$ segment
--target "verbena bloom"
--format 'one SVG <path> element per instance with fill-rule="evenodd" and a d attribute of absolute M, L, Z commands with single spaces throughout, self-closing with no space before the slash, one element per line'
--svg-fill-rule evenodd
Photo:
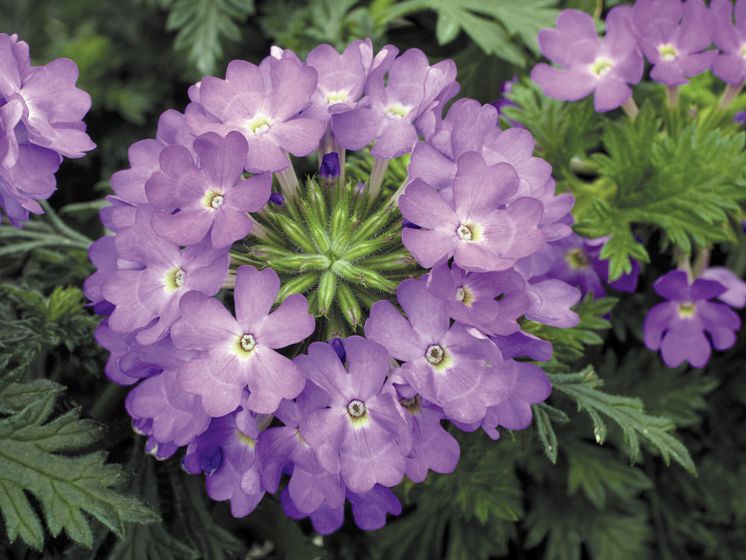
<path fill-rule="evenodd" d="M 214 133 L 203 134 L 194 141 L 194 152 L 197 158 L 197 164 L 187 148 L 180 146 L 168 146 L 160 152 L 160 170 L 152 174 L 145 187 L 148 199 L 158 210 L 152 217 L 153 228 L 158 235 L 174 243 L 185 246 L 200 243 L 208 234 L 212 246 L 218 248 L 226 247 L 249 234 L 253 224 L 247 213 L 259 211 L 268 201 L 270 196 L 272 179 L 269 173 L 260 174 L 247 179 L 242 178 L 248 142 L 238 132 L 231 132 L 224 138 Z"/>
<path fill-rule="evenodd" d="M 340 164 L 338 152 L 331 152 L 323 155 L 319 171 L 319 174 L 322 179 L 326 181 L 332 181 L 338 178 L 340 173 Z"/>
<path fill-rule="evenodd" d="M 115 331 L 123 333 L 141 329 L 135 337 L 143 344 L 153 343 L 167 335 L 171 326 L 180 317 L 179 304 L 184 295 L 191 291 L 211 296 L 219 290 L 228 271 L 229 257 L 227 251 L 214 249 L 208 245 L 195 245 L 184 249 L 156 235 L 148 225 L 153 212 L 147 208 L 141 208 L 136 224 L 119 234 L 115 242 L 119 257 L 135 262 L 136 266 L 118 270 L 112 273 L 103 285 L 102 291 L 104 298 L 114 306 L 109 321 L 110 327 Z"/>
<path fill-rule="evenodd" d="M 262 482 L 256 446 L 259 431 L 254 414 L 243 411 L 212 419 L 208 429 L 189 444 L 183 463 L 185 470 L 193 474 L 205 473 L 207 493 L 213 499 L 219 501 L 230 501 L 230 509 L 234 517 L 243 517 L 249 514 L 261 500 L 265 492 Z"/>
<path fill-rule="evenodd" d="M 686 271 L 674 270 L 659 278 L 654 285 L 655 292 L 668 301 L 655 305 L 648 313 L 644 323 L 645 343 L 648 348 L 661 351 L 662 358 L 668 367 L 675 367 L 686 361 L 695 367 L 704 367 L 711 356 L 711 345 L 721 351 L 735 344 L 736 334 L 741 325 L 738 315 L 732 311 L 728 305 L 711 301 L 725 292 L 725 287 L 717 281 L 699 278 L 690 283 Z"/>
<path fill-rule="evenodd" d="M 538 39 L 542 54 L 559 67 L 540 63 L 531 71 L 531 78 L 552 98 L 569 101 L 576 101 L 594 93 L 594 108 L 600 112 L 616 109 L 630 99 L 632 91 L 629 85 L 638 83 L 643 75 L 643 59 L 638 49 L 635 37 L 632 31 L 628 7 L 618 7 L 611 10 L 606 19 L 606 35 L 602 38 L 598 37 L 593 19 L 589 14 L 576 10 L 564 10 L 558 16 L 556 29 L 544 29 L 539 32 Z"/>
<path fill-rule="evenodd" d="M 444 92 L 449 91 L 455 79 L 456 69 L 452 61 L 444 61 L 431 66 L 423 52 L 418 49 L 411 49 L 387 64 L 382 64 L 369 75 L 366 84 L 365 93 L 368 100 L 365 106 L 360 106 L 350 111 L 333 115 L 331 125 L 335 138 L 343 148 L 358 150 L 375 140 L 371 153 L 376 158 L 393 158 L 411 150 L 418 139 L 416 120 L 432 109 L 434 104 L 443 102 L 437 98 Z"/>
<path fill-rule="evenodd" d="M 308 377 L 309 381 L 327 394 L 323 407 L 309 413 L 301 420 L 300 434 L 313 449 L 322 467 L 331 472 L 340 474 L 345 486 L 355 493 L 366 493 L 376 485 L 393 486 L 400 482 L 404 473 L 409 445 L 406 422 L 398 410 L 393 389 L 386 381 L 390 370 L 390 358 L 385 348 L 373 341 L 356 336 L 344 339 L 346 363 L 342 363 L 331 345 L 319 342 L 311 343 L 307 354 L 296 357 L 295 362 Z"/>
<path fill-rule="evenodd" d="M 518 188 L 518 178 L 512 166 L 503 163 L 489 168 L 477 152 L 468 152 L 458 159 L 458 171 L 453 182 L 452 199 L 450 203 L 437 191 L 422 180 L 415 180 L 408 185 L 399 202 L 403 217 L 422 229 L 405 228 L 402 232 L 403 243 L 422 266 L 429 268 L 442 259 L 453 257 L 456 264 L 465 269 L 475 271 L 495 271 L 510 268 L 517 260 L 538 250 L 545 243 L 545 236 L 538 226 L 543 210 L 542 204 L 533 198 L 521 198 L 504 208 L 505 203 Z"/>
<path fill-rule="evenodd" d="M 301 341 L 313 332 L 315 321 L 308 313 L 306 298 L 298 294 L 287 297 L 276 310 L 270 313 L 280 287 L 279 276 L 271 269 L 260 270 L 247 266 L 238 268 L 234 293 L 236 318 L 217 300 L 197 292 L 188 293 L 181 301 L 181 319 L 172 327 L 172 337 L 176 346 L 201 352 L 200 356 L 187 364 L 179 371 L 179 383 L 184 390 L 200 396 L 205 410 L 215 418 L 234 411 L 240 403 L 243 389 L 248 388 L 251 394 L 246 402 L 247 408 L 258 413 L 274 413 L 283 398 L 292 399 L 301 392 L 305 383 L 305 377 L 295 364 L 276 350 Z"/>
<path fill-rule="evenodd" d="M 700 273 L 700 278 L 716 281 L 724 287 L 725 291 L 717 296 L 718 299 L 732 307 L 741 308 L 746 307 L 746 282 L 729 269 L 724 267 L 710 267 L 705 269 Z"/>
<path fill-rule="evenodd" d="M 82 120 L 91 107 L 91 98 L 87 93 L 75 86 L 79 70 L 73 60 L 58 58 L 43 66 L 35 66 L 30 63 L 29 45 L 16 36 L 0 33 L 0 207 L 14 225 L 19 226 L 27 220 L 30 213 L 41 214 L 42 210 L 37 201 L 47 199 L 54 192 L 56 184 L 54 176 L 63 157 L 78 158 L 96 147 L 85 131 L 85 125 Z"/>
<path fill-rule="evenodd" d="M 302 111 L 308 106 L 317 84 L 317 74 L 314 69 L 291 57 L 279 59 L 268 57 L 258 66 L 245 61 L 235 60 L 228 64 L 225 80 L 208 76 L 202 80 L 199 90 L 199 100 L 187 107 L 186 115 L 189 128 L 197 135 L 211 131 L 224 135 L 231 131 L 241 132 L 247 140 L 248 149 L 244 168 L 253 173 L 280 171 L 289 166 L 288 153 L 298 157 L 308 155 L 317 147 L 326 127 L 323 121 L 301 115 Z"/>
<path fill-rule="evenodd" d="M 637 0 L 631 11 L 639 46 L 653 66 L 649 76 L 654 80 L 670 86 L 684 85 L 688 79 L 709 69 L 717 53 L 717 50 L 706 50 L 713 38 L 713 22 L 711 14 L 702 0 L 688 0 L 682 4 L 681 0 Z"/>
<path fill-rule="evenodd" d="M 712 37 L 713 41 L 720 51 L 713 61 L 712 68 L 713 73 L 727 83 L 737 85 L 743 83 L 746 79 L 746 0 L 736 0 L 735 9 L 732 0 L 713 0 L 710 9 L 713 15 L 713 32 Z"/>
<path fill-rule="evenodd" d="M 406 319 L 388 300 L 374 303 L 365 326 L 365 336 L 382 344 L 394 358 L 402 362 L 401 376 L 422 397 L 440 407 L 449 419 L 467 423 L 479 422 L 485 417 L 487 407 L 500 401 L 503 395 L 499 366 L 503 360 L 497 346 L 487 339 L 474 337 L 459 323 L 451 325 L 445 303 L 427 292 L 426 279 L 410 280 L 401 283 L 397 290 L 397 300 L 406 314 Z"/>

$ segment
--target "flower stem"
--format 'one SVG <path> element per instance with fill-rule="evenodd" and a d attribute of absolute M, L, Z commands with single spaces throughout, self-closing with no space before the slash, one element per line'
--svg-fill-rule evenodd
<path fill-rule="evenodd" d="M 639 113 L 639 109 L 632 96 L 630 96 L 621 106 L 623 110 L 631 120 L 635 120 Z"/>
<path fill-rule="evenodd" d="M 292 199 L 296 193 L 299 185 L 297 177 L 292 162 L 288 157 L 289 165 L 284 169 L 275 173 L 283 193 L 288 199 Z"/>
<path fill-rule="evenodd" d="M 380 192 L 384 177 L 389 165 L 390 161 L 389 159 L 380 159 L 376 158 L 371 172 L 369 184 L 369 194 L 371 200 L 375 200 Z"/>
<path fill-rule="evenodd" d="M 78 232 L 70 227 L 63 221 L 52 207 L 47 201 L 39 201 L 53 227 L 61 234 L 68 238 L 69 240 L 78 242 L 78 244 L 84 244 L 86 248 L 92 244 L 92 240 L 86 236 Z"/>
<path fill-rule="evenodd" d="M 695 260 L 693 264 L 693 275 L 696 279 L 708 265 L 710 261 L 711 251 L 709 247 L 705 247 L 700 249 Z"/>
<path fill-rule="evenodd" d="M 679 87 L 674 85 L 675 86 L 668 86 L 666 90 L 666 98 L 667 104 L 670 108 L 674 109 L 678 106 L 679 98 Z"/>
<path fill-rule="evenodd" d="M 718 108 L 721 110 L 726 110 L 741 91 L 745 83 L 742 82 L 738 84 L 728 84 L 725 89 L 719 101 Z"/>

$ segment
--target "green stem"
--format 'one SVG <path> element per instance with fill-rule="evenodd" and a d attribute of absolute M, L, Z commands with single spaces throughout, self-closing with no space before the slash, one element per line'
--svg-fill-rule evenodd
<path fill-rule="evenodd" d="M 741 91 L 745 83 L 742 82 L 738 84 L 728 84 L 725 89 L 719 101 L 718 108 L 722 111 L 726 110 Z"/>
<path fill-rule="evenodd" d="M 41 201 L 40 203 L 46 214 L 47 218 L 51 224 L 60 234 L 65 235 L 68 239 L 77 241 L 85 244 L 85 248 L 88 248 L 93 242 L 91 239 L 68 226 L 58 215 L 51 205 L 46 201 Z"/>
<path fill-rule="evenodd" d="M 639 109 L 637 105 L 632 96 L 631 96 L 622 104 L 622 108 L 627 115 L 631 120 L 635 120 L 639 113 Z"/>

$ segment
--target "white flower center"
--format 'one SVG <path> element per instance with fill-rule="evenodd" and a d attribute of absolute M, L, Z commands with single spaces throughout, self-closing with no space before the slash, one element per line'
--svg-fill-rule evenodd
<path fill-rule="evenodd" d="M 217 190 L 211 189 L 205 193 L 205 195 L 202 200 L 202 203 L 206 208 L 215 210 L 220 208 L 224 204 L 225 200 L 225 195 Z"/>
<path fill-rule="evenodd" d="M 271 126 L 270 118 L 262 114 L 258 114 L 246 123 L 246 127 L 252 135 L 258 135 L 263 133 L 269 130 Z"/>
<path fill-rule="evenodd" d="M 468 226 L 464 224 L 460 224 L 457 228 L 456 232 L 460 239 L 464 241 L 472 241 L 474 237 L 472 229 Z"/>
<path fill-rule="evenodd" d="M 739 54 L 742 59 L 746 60 L 746 43 L 744 43 L 739 50 Z"/>
<path fill-rule="evenodd" d="M 256 342 L 255 337 L 251 334 L 244 334 L 241 338 L 239 342 L 241 349 L 246 352 L 251 352 L 256 346 Z"/>
<path fill-rule="evenodd" d="M 384 112 L 385 116 L 390 119 L 399 120 L 405 118 L 410 112 L 411 108 L 398 103 L 394 103 L 385 107 Z"/>
<path fill-rule="evenodd" d="M 325 97 L 326 103 L 330 105 L 344 102 L 348 100 L 348 90 L 339 90 L 337 91 L 333 91 L 327 92 Z"/>
<path fill-rule="evenodd" d="M 464 288 L 465 287 L 458 287 L 456 291 L 456 297 L 459 302 L 463 302 L 465 300 L 466 296 L 466 292 Z"/>
<path fill-rule="evenodd" d="M 347 409 L 348 413 L 353 419 L 357 419 L 362 417 L 367 413 L 367 408 L 364 402 L 360 400 L 355 399 L 350 401 L 347 405 Z"/>
<path fill-rule="evenodd" d="M 666 43 L 658 46 L 658 51 L 660 56 L 663 61 L 673 61 L 678 57 L 679 53 L 675 46 L 670 43 Z"/>
<path fill-rule="evenodd" d="M 445 356 L 445 352 L 442 346 L 436 344 L 428 347 L 425 354 L 426 359 L 429 363 L 433 365 L 437 365 L 444 361 Z"/>
<path fill-rule="evenodd" d="M 174 268 L 166 273 L 163 282 L 164 282 L 164 286 L 167 292 L 173 292 L 179 289 L 184 286 L 185 281 L 186 273 L 182 268 Z"/>
<path fill-rule="evenodd" d="M 592 73 L 597 77 L 600 78 L 604 76 L 610 72 L 613 68 L 613 63 L 609 58 L 599 57 L 592 63 L 590 68 Z"/>

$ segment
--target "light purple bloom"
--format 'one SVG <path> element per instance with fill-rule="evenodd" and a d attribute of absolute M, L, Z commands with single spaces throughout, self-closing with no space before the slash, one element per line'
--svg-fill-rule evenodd
<path fill-rule="evenodd" d="M 347 362 L 343 364 L 330 344 L 317 342 L 311 344 L 306 355 L 299 356 L 294 360 L 312 382 L 326 393 L 325 407 L 311 412 L 301 420 L 300 433 L 313 449 L 321 466 L 331 473 L 340 473 L 345 486 L 355 493 L 369 492 L 376 484 L 395 486 L 403 477 L 409 445 L 407 425 L 396 404 L 393 388 L 386 382 L 390 369 L 390 358 L 385 348 L 375 342 L 356 336 L 344 339 Z"/>
<path fill-rule="evenodd" d="M 230 501 L 231 514 L 235 517 L 243 517 L 251 513 L 261 500 L 265 492 L 261 479 L 260 469 L 256 447 L 256 440 L 260 436 L 255 416 L 242 409 L 242 411 L 217 418 L 213 418 L 206 432 L 193 440 L 190 444 L 183 462 L 184 468 L 192 474 L 206 473 L 206 487 L 208 495 L 216 501 Z"/>
<path fill-rule="evenodd" d="M 434 266 L 428 277 L 428 291 L 445 302 L 449 316 L 462 324 L 478 328 L 486 334 L 508 335 L 520 330 L 517 321 L 528 309 L 531 302 L 525 291 L 526 284 L 522 276 L 513 269 L 500 272 L 486 273 L 467 272 L 455 265 L 450 268 L 445 260 Z"/>
<path fill-rule="evenodd" d="M 724 267 L 710 267 L 704 269 L 700 275 L 700 278 L 716 281 L 724 287 L 725 291 L 717 296 L 718 299 L 732 307 L 741 308 L 746 307 L 746 282 L 729 269 Z"/>
<path fill-rule="evenodd" d="M 372 307 L 365 328 L 366 336 L 384 345 L 391 356 L 402 362 L 401 377 L 423 398 L 442 408 L 448 418 L 467 423 L 479 422 L 484 418 L 487 408 L 502 401 L 504 392 L 499 371 L 502 358 L 497 346 L 485 338 L 477 338 L 457 323 L 451 326 L 445 302 L 428 293 L 425 278 L 404 280 L 397 289 L 397 298 L 407 317 L 403 317 L 390 301 L 378 301 Z"/>
<path fill-rule="evenodd" d="M 113 331 L 125 333 L 140 329 L 136 336 L 137 340 L 144 344 L 150 344 L 166 336 L 171 326 L 180 317 L 179 304 L 182 297 L 192 290 L 208 295 L 216 294 L 226 277 L 230 258 L 227 251 L 213 249 L 208 244 L 196 245 L 184 249 L 156 235 L 149 226 L 152 213 L 148 207 L 139 209 L 136 224 L 116 235 L 115 247 L 120 258 L 138 263 L 137 268 L 120 269 L 112 274 L 103 285 L 102 293 L 105 299 L 115 306 L 109 319 L 109 324 Z"/>
<path fill-rule="evenodd" d="M 713 41 L 720 50 L 712 65 L 712 70 L 714 74 L 727 83 L 735 85 L 743 83 L 746 78 L 746 0 L 737 0 L 734 13 L 734 6 L 732 0 L 713 0 L 710 9 L 713 15 L 714 24 Z M 735 14 L 735 23 L 732 18 Z"/>
<path fill-rule="evenodd" d="M 163 444 L 186 445 L 206 430 L 210 422 L 210 417 L 202 408 L 199 397 L 182 391 L 179 387 L 175 370 L 169 370 L 146 379 L 140 383 L 128 394 L 125 405 L 130 416 L 135 420 L 151 420 L 150 433 L 155 440 Z"/>
<path fill-rule="evenodd" d="M 701 278 L 689 283 L 686 272 L 679 270 L 674 270 L 659 278 L 654 285 L 655 292 L 668 301 L 656 305 L 649 311 L 644 323 L 645 345 L 652 350 L 659 350 L 667 367 L 675 367 L 687 360 L 693 367 L 704 367 L 711 356 L 711 343 L 717 350 L 725 350 L 734 344 L 736 339 L 735 332 L 742 326 L 738 315 L 732 311 L 728 305 L 709 301 L 723 294 L 726 290 L 719 282 Z"/>
<path fill-rule="evenodd" d="M 203 134 L 194 141 L 194 150 L 198 163 L 196 164 L 190 151 L 181 146 L 168 146 L 160 152 L 160 171 L 155 172 L 147 182 L 145 188 L 148 199 L 159 211 L 153 214 L 153 228 L 158 235 L 174 243 L 188 246 L 201 242 L 208 233 L 213 247 L 220 248 L 226 247 L 249 234 L 252 227 L 252 220 L 246 213 L 259 211 L 269 200 L 272 181 L 271 174 L 265 173 L 244 180 L 242 176 L 248 143 L 238 132 L 231 132 L 224 138 L 214 133 Z"/>
<path fill-rule="evenodd" d="M 514 201 L 506 208 L 502 207 L 518 188 L 518 178 L 511 165 L 503 164 L 488 167 L 477 152 L 468 152 L 459 158 L 452 193 L 453 202 L 449 203 L 440 193 L 422 180 L 417 179 L 409 184 L 399 203 L 403 217 L 422 229 L 405 228 L 402 232 L 403 244 L 423 267 L 429 268 L 442 259 L 453 257 L 457 266 L 472 271 L 495 271 L 510 268 L 516 261 L 537 251 L 545 242 L 545 236 L 539 227 L 544 205 L 535 199 L 524 197 Z"/>
<path fill-rule="evenodd" d="M 333 115 L 331 125 L 335 138 L 342 147 L 352 150 L 359 150 L 375 140 L 371 153 L 376 158 L 394 158 L 412 149 L 418 140 L 416 120 L 444 103 L 441 94 L 452 91 L 457 69 L 450 59 L 430 66 L 425 54 L 418 49 L 410 49 L 392 61 L 380 64 L 368 77 L 365 90 L 367 104 L 346 112 Z"/>
<path fill-rule="evenodd" d="M 244 167 L 251 172 L 279 171 L 289 166 L 288 153 L 297 156 L 305 156 L 317 148 L 326 128 L 325 121 L 299 115 L 309 104 L 317 85 L 317 74 L 315 70 L 291 57 L 279 59 L 268 57 L 258 66 L 245 61 L 235 60 L 228 64 L 225 80 L 209 76 L 202 79 L 199 90 L 199 101 L 188 106 L 186 112 L 187 124 L 196 135 L 211 131 L 224 135 L 231 131 L 237 131 L 244 135 L 249 146 Z"/>
<path fill-rule="evenodd" d="M 711 43 L 714 29 L 712 16 L 702 0 L 688 0 L 682 4 L 681 0 L 637 0 L 632 9 L 632 16 L 640 48 L 647 59 L 654 65 L 649 76 L 654 80 L 670 86 L 687 84 L 687 79 L 708 70 L 718 52 L 715 50 L 705 50 Z"/>
<path fill-rule="evenodd" d="M 299 428 L 302 421 L 310 413 L 326 406 L 326 394 L 313 383 L 308 383 L 303 393 L 294 401 L 283 400 L 275 415 L 284 423 L 283 427 L 272 427 L 261 433 L 258 445 L 258 452 L 261 459 L 262 479 L 266 490 L 273 493 L 278 490 L 282 473 L 286 470 L 290 470 L 290 478 L 287 489 L 294 504 L 301 513 L 310 514 L 324 505 L 331 508 L 338 508 L 343 506 L 345 498 L 345 490 L 339 473 L 333 473 L 326 470 L 319 464 L 313 449 L 302 437 Z"/>
<path fill-rule="evenodd" d="M 78 76 L 77 66 L 69 59 L 59 58 L 43 66 L 32 66 L 30 62 L 29 45 L 14 35 L 0 34 L 0 207 L 15 226 L 19 227 L 28 219 L 29 213 L 42 214 L 42 210 L 37 201 L 49 198 L 56 188 L 55 174 L 63 157 L 78 158 L 96 147 L 86 133 L 83 118 L 91 106 L 90 95 L 74 86 Z"/>
<path fill-rule="evenodd" d="M 189 362 L 179 373 L 180 386 L 186 391 L 201 396 L 204 408 L 214 418 L 230 413 L 240 404 L 243 390 L 247 386 L 251 394 L 246 402 L 246 408 L 258 413 L 274 413 L 283 398 L 291 399 L 300 394 L 305 383 L 305 376 L 293 362 L 276 351 L 301 341 L 314 331 L 315 321 L 308 311 L 307 301 L 302 295 L 296 294 L 287 297 L 276 310 L 270 313 L 280 287 L 279 276 L 271 269 L 260 270 L 247 266 L 238 268 L 234 293 L 236 318 L 217 300 L 194 291 L 186 295 L 181 302 L 181 319 L 173 326 L 172 335 L 176 347 L 201 351 L 200 357 Z"/>
<path fill-rule="evenodd" d="M 598 37 L 593 20 L 589 14 L 575 10 L 564 10 L 558 16 L 556 29 L 544 29 L 539 32 L 538 40 L 543 55 L 556 64 L 559 68 L 540 63 L 531 71 L 531 78 L 552 98 L 569 101 L 577 101 L 594 92 L 594 108 L 600 112 L 616 109 L 631 98 L 632 91 L 629 85 L 638 83 L 643 75 L 643 59 L 638 49 L 631 27 L 629 7 L 618 7 L 611 10 L 606 20 L 606 36 L 602 39 Z"/>

